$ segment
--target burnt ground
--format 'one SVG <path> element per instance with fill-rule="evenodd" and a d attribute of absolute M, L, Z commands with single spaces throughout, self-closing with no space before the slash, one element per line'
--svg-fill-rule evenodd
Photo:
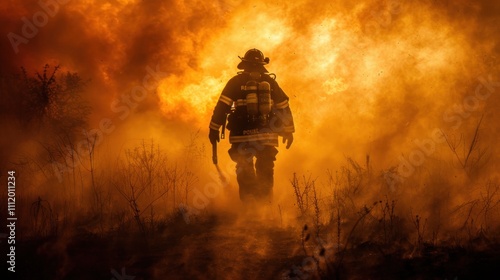
<path fill-rule="evenodd" d="M 472 248 L 458 247 L 438 247 L 430 245 L 423 245 L 420 253 L 416 256 L 409 256 L 405 253 L 401 252 L 393 252 L 389 254 L 381 252 L 379 246 L 372 244 L 362 244 L 356 248 L 349 250 L 346 254 L 345 260 L 337 271 L 340 273 L 340 278 L 351 279 L 450 279 L 499 279 L 500 273 L 500 247 L 498 244 L 492 245 L 480 251 Z M 338 274 L 333 271 L 330 275 L 334 280 Z"/>
<path fill-rule="evenodd" d="M 470 246 L 461 247 L 453 246 L 439 247 L 426 244 L 410 254 L 406 251 L 365 242 L 347 250 L 339 265 L 340 254 L 332 249 L 324 257 L 330 260 L 326 266 L 322 259 L 318 270 L 312 260 L 305 255 L 301 241 L 301 229 L 272 226 L 257 220 L 241 220 L 234 216 L 213 216 L 186 224 L 181 217 L 174 218 L 146 239 L 139 232 L 119 231 L 103 235 L 92 234 L 87 232 L 75 232 L 68 236 L 23 241 L 18 244 L 17 279 L 162 279 L 319 279 L 422 279 L 500 279 L 500 244 L 483 244 L 481 248 Z"/>

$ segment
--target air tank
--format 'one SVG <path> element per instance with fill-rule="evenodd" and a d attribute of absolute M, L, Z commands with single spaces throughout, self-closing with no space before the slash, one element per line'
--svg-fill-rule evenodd
<path fill-rule="evenodd" d="M 269 115 L 271 111 L 272 102 L 271 99 L 271 92 L 270 85 L 268 82 L 264 81 L 259 83 L 258 88 L 258 100 L 260 117 L 259 117 L 262 125 L 266 125 L 267 124 Z"/>
<path fill-rule="evenodd" d="M 245 89 L 246 91 L 246 101 L 247 111 L 248 115 L 252 117 L 252 118 L 256 118 L 259 112 L 258 100 L 258 96 L 257 92 L 258 88 L 258 84 L 255 80 L 251 80 L 246 83 Z"/>

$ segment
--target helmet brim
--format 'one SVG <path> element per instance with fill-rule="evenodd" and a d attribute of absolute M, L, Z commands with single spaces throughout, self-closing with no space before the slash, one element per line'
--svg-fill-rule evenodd
<path fill-rule="evenodd" d="M 247 62 L 249 61 L 242 60 L 237 66 L 238 69 L 245 70 L 252 70 L 264 73 L 269 71 L 264 67 L 264 65 L 268 63 L 263 64 L 257 63 L 251 62 L 253 63 Z"/>

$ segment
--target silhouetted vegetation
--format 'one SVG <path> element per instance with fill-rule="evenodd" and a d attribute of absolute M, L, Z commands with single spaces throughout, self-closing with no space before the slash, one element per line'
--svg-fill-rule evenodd
<path fill-rule="evenodd" d="M 1 84 L 1 88 L 2 99 L 1 108 L 2 120 L 7 120 L 20 123 L 25 128 L 30 128 L 49 129 L 56 134 L 62 133 L 68 135 L 72 135 L 76 130 L 86 127 L 87 119 L 91 111 L 91 107 L 84 100 L 81 95 L 83 92 L 87 83 L 76 73 L 68 72 L 61 74 L 57 73 L 60 67 L 56 66 L 52 68 L 47 64 L 41 73 L 37 72 L 32 76 L 25 68 L 21 68 L 20 73 L 15 74 L 10 77 L 4 77 Z"/>

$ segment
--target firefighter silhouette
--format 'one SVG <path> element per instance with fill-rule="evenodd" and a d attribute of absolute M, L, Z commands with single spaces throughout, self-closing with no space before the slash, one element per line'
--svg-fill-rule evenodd
<path fill-rule="evenodd" d="M 272 200 L 274 175 L 274 163 L 276 159 L 279 136 L 283 137 L 283 142 L 288 150 L 293 141 L 294 125 L 288 97 L 276 82 L 276 75 L 269 73 L 264 66 L 269 63 L 269 58 L 264 56 L 259 49 L 249 49 L 236 67 L 242 71 L 229 80 L 222 92 L 213 112 L 210 124 L 209 140 L 215 146 L 220 140 L 219 129 L 227 123 L 227 128 L 230 132 L 229 139 L 231 147 L 228 151 L 230 157 L 236 164 L 236 173 L 240 198 L 243 202 L 254 201 L 266 202 Z"/>

